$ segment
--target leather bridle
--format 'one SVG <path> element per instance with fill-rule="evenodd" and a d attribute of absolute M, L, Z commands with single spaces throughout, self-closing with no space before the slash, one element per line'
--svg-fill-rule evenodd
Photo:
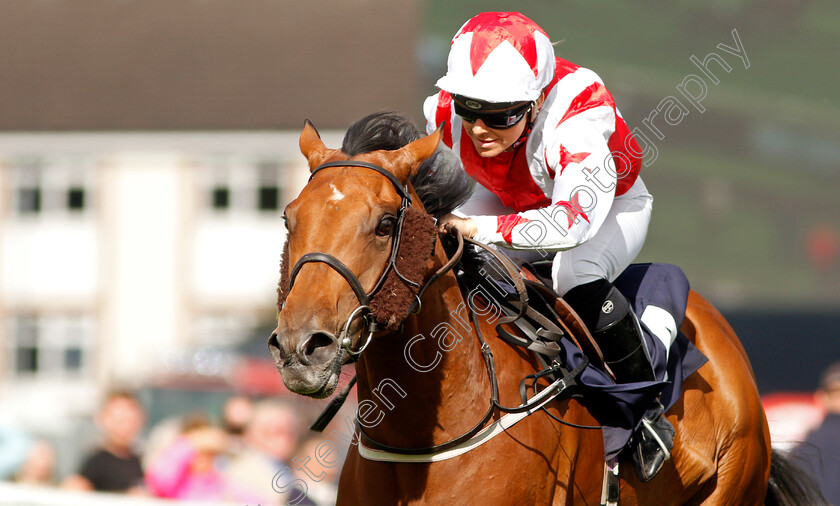
<path fill-rule="evenodd" d="M 407 278 L 399 272 L 396 264 L 406 210 L 411 206 L 411 197 L 408 186 L 387 170 L 375 164 L 353 160 L 326 162 L 315 168 L 310 175 L 310 181 L 318 171 L 331 167 L 360 167 L 372 170 L 388 178 L 402 199 L 392 240 L 392 247 L 387 266 L 370 292 L 366 292 L 355 274 L 337 258 L 326 253 L 314 252 L 304 254 L 296 263 L 290 272 L 289 285 L 290 291 L 303 264 L 315 262 L 327 264 L 347 281 L 359 301 L 359 306 L 353 310 L 343 326 L 338 339 L 341 347 L 356 358 L 368 347 L 375 332 L 380 329 L 372 314 L 370 303 L 382 287 L 391 269 L 403 282 L 418 289 L 415 303 L 419 306 L 423 292 L 459 262 L 463 253 L 464 237 L 455 231 L 458 242 L 458 248 L 455 254 L 422 285 Z M 490 405 L 482 419 L 469 431 L 445 443 L 423 448 L 410 448 L 396 447 L 374 441 L 359 424 L 360 436 L 375 449 L 401 455 L 436 454 L 469 442 L 482 430 L 497 411 L 508 413 L 529 413 L 540 408 L 549 400 L 557 397 L 571 385 L 589 361 L 584 361 L 571 371 L 566 370 L 559 362 L 554 361 L 542 371 L 524 378 L 519 386 L 523 404 L 516 407 L 503 406 L 499 400 L 498 382 L 492 353 L 480 330 L 480 325 L 475 312 L 471 312 L 471 318 L 479 340 L 491 387 Z M 502 324 L 519 322 L 526 313 L 533 318 L 539 318 L 544 327 L 541 335 L 552 340 L 560 340 L 567 333 L 529 308 L 527 290 L 509 260 L 481 243 L 468 239 L 473 244 L 484 249 L 502 263 L 514 284 L 520 300 L 516 311 L 498 319 L 496 328 L 500 329 Z M 355 377 L 309 428 L 320 432 L 332 418 L 346 398 L 355 382 Z M 349 334 L 352 323 L 357 317 L 362 317 L 367 325 L 368 336 L 359 349 L 353 350 Z M 525 390 L 525 380 L 532 379 L 536 391 L 536 379 L 552 375 L 560 375 L 544 392 L 528 400 Z M 547 350 L 554 356 L 559 352 L 559 348 Z M 529 332 L 523 328 L 529 334 L 535 337 L 541 332 Z M 511 342 L 521 346 L 526 346 L 518 342 Z"/>
<path fill-rule="evenodd" d="M 359 302 L 359 306 L 351 312 L 338 337 L 339 344 L 350 354 L 356 356 L 363 352 L 370 343 L 374 332 L 381 330 L 376 320 L 372 318 L 371 301 L 380 291 L 388 275 L 392 271 L 406 284 L 419 290 L 416 295 L 415 306 L 419 306 L 420 297 L 425 289 L 440 277 L 445 272 L 452 268 L 459 258 L 450 261 L 437 272 L 421 287 L 420 283 L 410 280 L 399 271 L 397 263 L 403 225 L 407 210 L 411 205 L 412 199 L 407 183 L 403 184 L 395 175 L 378 165 L 368 162 L 353 160 L 327 162 L 312 170 L 309 180 L 311 181 L 315 174 L 324 169 L 332 167 L 359 167 L 372 170 L 388 178 L 402 199 L 400 208 L 397 214 L 395 227 L 392 233 L 392 241 L 391 252 L 386 267 L 370 292 L 365 292 L 357 276 L 343 263 L 335 257 L 326 253 L 314 252 L 304 254 L 291 269 L 289 280 L 290 291 L 297 275 L 304 264 L 314 262 L 327 264 L 347 281 Z M 360 317 L 364 319 L 368 335 L 364 343 L 356 350 L 352 350 L 352 340 L 349 335 L 353 321 Z"/>

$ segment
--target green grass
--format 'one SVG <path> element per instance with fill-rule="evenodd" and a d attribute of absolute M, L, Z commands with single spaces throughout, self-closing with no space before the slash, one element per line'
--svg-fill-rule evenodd
<path fill-rule="evenodd" d="M 707 293 L 716 294 L 733 304 L 780 304 L 792 300 L 799 304 L 840 304 L 840 293 L 835 287 L 840 275 L 837 268 L 825 275 L 809 264 L 806 247 L 808 234 L 814 226 L 825 224 L 837 225 L 840 207 L 835 191 L 837 183 L 827 184 L 811 177 L 803 178 L 788 168 L 760 163 L 741 157 L 681 149 L 669 149 L 661 154 L 656 163 L 643 171 L 644 179 L 655 199 L 653 217 L 646 245 L 640 256 L 641 261 L 661 261 L 678 264 L 686 271 L 695 287 Z"/>
<path fill-rule="evenodd" d="M 463 22 L 480 11 L 517 9 L 530 17 L 542 26 L 554 40 L 563 40 L 555 52 L 572 61 L 585 65 L 590 61 L 604 61 L 646 69 L 653 72 L 673 72 L 683 75 L 694 70 L 688 59 L 692 54 L 702 57 L 716 49 L 718 42 L 733 46 L 731 29 L 737 30 L 750 61 L 750 69 L 735 76 L 734 85 L 769 93 L 797 96 L 840 109 L 837 57 L 840 46 L 840 4 L 834 0 L 814 0 L 791 12 L 769 9 L 767 3 L 756 0 L 740 0 L 732 3 L 734 8 L 714 8 L 721 2 L 669 2 L 653 0 L 634 2 L 587 0 L 552 2 L 541 0 L 519 0 L 513 7 L 510 1 L 488 0 L 463 0 L 457 1 L 430 0 L 427 4 L 425 32 L 448 42 Z"/>

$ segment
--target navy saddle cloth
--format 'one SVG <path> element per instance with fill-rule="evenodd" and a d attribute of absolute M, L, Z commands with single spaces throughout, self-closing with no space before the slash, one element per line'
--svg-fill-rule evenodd
<path fill-rule="evenodd" d="M 657 381 L 616 384 L 609 375 L 592 365 L 586 366 L 578 380 L 584 390 L 584 401 L 603 428 L 604 447 L 606 460 L 617 457 L 641 422 L 644 413 L 658 396 L 667 410 L 680 398 L 683 380 L 698 370 L 708 360 L 680 330 L 668 354 L 664 344 L 642 323 L 643 332 L 656 374 Z M 679 327 L 685 316 L 690 285 L 685 275 L 679 267 L 660 263 L 632 264 L 614 281 L 614 285 L 629 299 L 637 315 L 641 315 L 650 304 L 670 312 Z M 567 369 L 575 368 L 584 359 L 583 353 L 568 340 L 561 340 L 561 356 Z"/>
<path fill-rule="evenodd" d="M 638 427 L 645 412 L 658 397 L 667 411 L 681 396 L 683 380 L 699 369 L 708 360 L 680 330 L 669 351 L 665 349 L 665 344 L 653 334 L 645 324 L 641 323 L 644 337 L 653 365 L 656 381 L 625 383 L 616 384 L 608 374 L 592 364 L 586 366 L 577 380 L 582 389 L 584 402 L 603 428 L 605 456 L 608 460 L 618 456 L 627 445 L 632 435 Z M 673 317 L 678 329 L 684 320 L 689 292 L 689 282 L 680 268 L 674 265 L 659 263 L 631 264 L 615 281 L 614 285 L 628 298 L 637 316 L 642 316 L 648 306 L 655 306 L 668 312 Z M 561 349 L 558 358 L 568 370 L 574 369 L 585 360 L 584 353 L 567 338 L 557 342 Z M 513 298 L 516 293 L 514 286 L 505 286 Z"/>
<path fill-rule="evenodd" d="M 658 397 L 667 410 L 680 399 L 684 380 L 699 369 L 708 360 L 679 330 L 670 350 L 641 322 L 644 338 L 653 364 L 656 381 L 625 383 L 616 384 L 608 374 L 590 363 L 583 370 L 577 380 L 583 395 L 582 401 L 594 416 L 602 427 L 606 460 L 617 457 L 628 444 L 631 437 L 640 424 L 645 412 Z M 629 300 L 636 314 L 641 317 L 648 306 L 655 306 L 668 312 L 673 317 L 678 329 L 684 321 L 690 287 L 688 280 L 682 270 L 677 266 L 661 263 L 631 264 L 613 283 Z M 557 357 L 568 370 L 573 370 L 585 360 L 585 354 L 569 339 L 562 339 L 557 343 L 561 349 Z M 499 286 L 503 287 L 513 300 L 517 295 L 515 288 L 502 281 Z"/>

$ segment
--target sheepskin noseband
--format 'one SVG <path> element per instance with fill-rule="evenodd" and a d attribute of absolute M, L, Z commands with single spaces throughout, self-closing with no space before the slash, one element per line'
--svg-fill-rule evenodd
<path fill-rule="evenodd" d="M 429 214 L 409 206 L 405 211 L 405 216 L 402 228 L 399 248 L 395 265 L 397 270 L 406 278 L 418 284 L 417 287 L 404 283 L 393 269 L 388 274 L 381 289 L 371 300 L 370 305 L 374 318 L 379 325 L 390 331 L 396 330 L 408 315 L 423 283 L 427 267 L 427 261 L 431 257 L 436 237 L 436 230 L 433 218 Z"/>
<path fill-rule="evenodd" d="M 428 260 L 432 254 L 436 238 L 436 230 L 433 218 L 428 214 L 411 206 L 404 210 L 405 215 L 400 232 L 400 241 L 395 264 L 396 270 L 407 279 L 422 286 L 426 272 Z M 393 268 L 388 273 L 381 287 L 371 300 L 369 305 L 373 316 L 378 325 L 389 331 L 397 330 L 411 310 L 420 288 L 404 282 Z M 287 236 L 281 259 L 280 272 L 281 276 L 277 291 L 278 295 L 277 304 L 278 310 L 282 310 L 283 305 L 289 292 L 289 241 Z"/>

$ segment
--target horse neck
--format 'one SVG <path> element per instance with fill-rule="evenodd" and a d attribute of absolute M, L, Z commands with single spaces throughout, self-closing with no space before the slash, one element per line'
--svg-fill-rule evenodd
<path fill-rule="evenodd" d="M 376 338 L 356 364 L 360 419 L 367 433 L 377 441 L 394 446 L 413 447 L 431 446 L 454 438 L 467 431 L 480 421 L 490 404 L 490 390 L 487 370 L 474 329 L 469 322 L 469 312 L 454 275 L 450 272 L 429 288 L 423 296 L 421 313 L 408 317 L 400 333 Z M 443 251 L 438 243 L 435 270 L 442 265 Z"/>

